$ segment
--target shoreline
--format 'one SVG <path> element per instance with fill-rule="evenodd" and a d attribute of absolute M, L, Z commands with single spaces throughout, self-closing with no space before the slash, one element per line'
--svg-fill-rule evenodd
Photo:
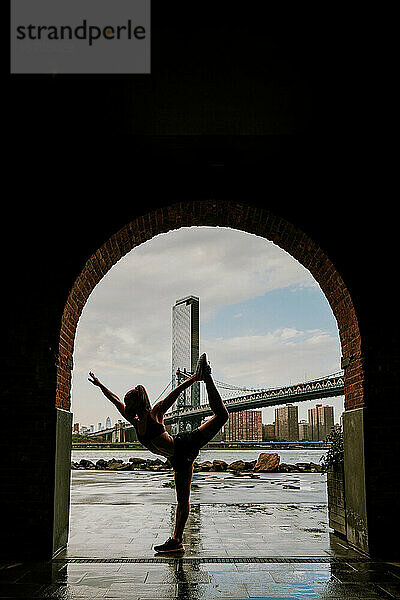
<path fill-rule="evenodd" d="M 193 464 L 193 472 L 230 472 L 237 475 L 247 473 L 255 474 L 260 473 L 327 473 L 321 464 L 310 462 L 299 462 L 294 464 L 280 463 L 280 458 L 278 454 L 274 453 L 261 453 L 258 458 L 251 461 L 238 460 L 228 463 L 222 460 L 218 459 L 212 461 L 204 461 L 200 462 L 195 460 Z M 135 457 L 131 457 L 127 462 L 121 459 L 112 458 L 107 460 L 101 458 L 94 462 L 83 458 L 79 461 L 71 461 L 71 470 L 91 470 L 114 471 L 148 471 L 152 472 L 167 471 L 173 471 L 172 467 L 168 459 L 163 461 L 159 458 L 153 459 L 144 459 Z"/>

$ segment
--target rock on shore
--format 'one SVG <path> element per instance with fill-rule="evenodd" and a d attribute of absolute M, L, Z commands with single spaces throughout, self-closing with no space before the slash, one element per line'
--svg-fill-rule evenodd
<path fill-rule="evenodd" d="M 324 468 L 321 465 L 313 463 L 280 464 L 280 456 L 276 453 L 260 453 L 257 460 L 249 461 L 238 460 L 229 464 L 222 460 L 216 459 L 213 461 L 194 462 L 194 472 L 205 472 L 209 471 L 218 472 L 230 472 L 236 475 L 248 472 L 260 473 L 277 472 L 289 473 L 294 472 L 324 472 Z M 144 459 L 133 457 L 127 463 L 120 459 L 113 458 L 109 460 L 100 459 L 95 463 L 86 459 L 82 459 L 78 462 L 71 462 L 71 468 L 75 470 L 96 470 L 119 471 L 134 471 L 138 470 L 153 471 L 157 472 L 171 470 L 172 466 L 169 460 L 153 459 Z"/>
<path fill-rule="evenodd" d="M 277 472 L 279 467 L 280 459 L 279 455 L 275 453 L 261 453 L 258 458 L 257 462 L 254 467 L 254 472 Z"/>

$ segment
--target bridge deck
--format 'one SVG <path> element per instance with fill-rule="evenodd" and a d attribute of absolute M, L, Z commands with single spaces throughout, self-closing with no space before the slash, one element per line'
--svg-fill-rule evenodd
<path fill-rule="evenodd" d="M 229 412 L 236 412 L 291 403 L 295 403 L 307 401 L 340 396 L 344 396 L 344 376 L 342 372 L 341 373 L 332 375 L 319 379 L 284 387 L 267 389 L 244 394 L 236 397 L 224 400 L 224 404 Z M 166 414 L 164 420 L 165 424 L 172 424 L 178 421 L 184 421 L 197 420 L 213 415 L 212 410 L 208 404 L 204 404 L 197 407 L 187 407 Z M 93 433 L 92 436 L 110 435 L 114 429 L 111 429 Z M 133 425 L 128 425 L 125 430 L 133 429 Z"/>

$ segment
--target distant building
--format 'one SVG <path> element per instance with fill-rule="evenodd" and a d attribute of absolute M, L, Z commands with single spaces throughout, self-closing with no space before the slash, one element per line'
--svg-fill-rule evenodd
<path fill-rule="evenodd" d="M 124 434 L 125 438 L 124 442 L 137 442 L 138 440 L 135 428 L 134 427 L 130 427 L 129 424 L 125 424 Z"/>
<path fill-rule="evenodd" d="M 227 421 L 224 427 L 223 439 L 226 441 L 262 441 L 262 411 L 246 410 L 244 411 L 229 413 L 228 421 Z"/>
<path fill-rule="evenodd" d="M 119 421 L 115 424 L 114 429 L 112 433 L 112 442 L 123 442 L 127 441 L 125 438 L 125 426 L 126 424 L 121 420 L 117 420 Z"/>
<path fill-rule="evenodd" d="M 303 420 L 298 423 L 299 432 L 299 441 L 310 441 L 312 440 L 311 433 L 311 428 L 309 423 L 304 420 Z"/>
<path fill-rule="evenodd" d="M 112 426 L 110 417 L 108 417 L 107 416 L 105 425 L 106 429 L 111 429 Z"/>
<path fill-rule="evenodd" d="M 94 424 L 91 424 L 90 427 L 90 432 L 93 433 L 94 433 Z"/>
<path fill-rule="evenodd" d="M 173 387 L 175 387 L 182 381 L 187 378 L 185 372 L 190 373 L 194 372 L 199 356 L 199 298 L 191 295 L 175 301 L 177 302 L 172 308 L 172 377 Z M 198 406 L 200 403 L 200 386 L 199 382 L 195 382 L 192 386 L 180 394 L 177 400 L 172 406 L 172 410 L 186 406 Z M 178 369 L 180 374 L 177 375 Z"/>
<path fill-rule="evenodd" d="M 333 406 L 316 405 L 316 407 L 309 409 L 308 412 L 309 422 L 311 430 L 311 437 L 312 441 L 324 441 L 334 425 L 334 411 Z"/>
<path fill-rule="evenodd" d="M 275 437 L 280 440 L 291 441 L 299 441 L 298 416 L 298 407 L 288 403 L 286 406 L 281 406 L 275 409 Z"/>
<path fill-rule="evenodd" d="M 272 440 L 275 436 L 275 424 L 263 424 L 262 427 L 263 436 L 263 440 Z"/>
<path fill-rule="evenodd" d="M 100 421 L 98 424 L 98 431 L 101 431 L 102 429 L 102 424 Z"/>

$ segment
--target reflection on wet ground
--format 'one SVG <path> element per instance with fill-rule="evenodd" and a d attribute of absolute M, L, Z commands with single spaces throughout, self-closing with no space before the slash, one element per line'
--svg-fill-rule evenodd
<path fill-rule="evenodd" d="M 254 478 L 254 474 L 250 472 L 239 477 L 229 472 L 194 473 L 191 496 L 191 504 L 202 503 L 238 503 L 276 502 L 283 503 L 295 501 L 297 503 L 309 502 L 327 504 L 326 482 L 326 475 L 318 473 L 260 473 L 258 478 Z M 169 485 L 173 485 L 173 472 L 116 471 L 112 472 L 102 471 L 72 471 L 73 486 L 72 492 L 74 504 L 139 504 L 143 503 L 160 504 L 170 504 L 175 502 L 175 490 Z"/>
<path fill-rule="evenodd" d="M 73 474 L 70 545 L 49 563 L 5 565 L 1 572 L 1 598 L 52 598 L 167 599 L 178 598 L 182 600 L 262 598 L 296 599 L 305 598 L 367 600 L 400 597 L 399 566 L 392 563 L 372 561 L 347 546 L 346 542 L 333 535 L 327 524 L 326 488 L 323 475 L 318 474 L 262 474 L 259 480 L 248 478 L 235 478 L 229 474 L 199 473 L 195 475 L 190 514 L 184 537 L 185 553 L 180 556 L 156 555 L 152 549 L 154 544 L 162 542 L 171 535 L 175 512 L 175 493 L 172 487 L 165 486 L 173 480 L 170 473 L 112 473 L 79 471 Z"/>

